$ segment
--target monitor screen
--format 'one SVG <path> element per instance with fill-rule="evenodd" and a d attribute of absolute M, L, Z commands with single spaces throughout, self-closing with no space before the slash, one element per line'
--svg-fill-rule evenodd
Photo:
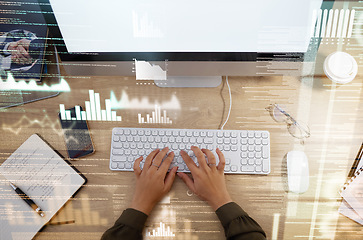
<path fill-rule="evenodd" d="M 124 53 L 130 57 L 141 53 L 156 53 L 150 55 L 157 56 L 155 60 L 170 58 L 169 53 L 174 55 L 180 53 L 200 53 L 207 59 L 222 60 L 235 57 L 228 54 L 255 53 L 303 53 L 307 51 L 314 27 L 314 11 L 320 9 L 323 0 L 257 0 L 251 1 L 229 0 L 179 0 L 175 1 L 165 0 L 102 0 L 49 0 L 58 27 L 68 52 L 73 53 Z M 185 54 L 187 58 L 194 58 L 195 54 Z M 221 58 L 214 58 L 212 52 Z"/>

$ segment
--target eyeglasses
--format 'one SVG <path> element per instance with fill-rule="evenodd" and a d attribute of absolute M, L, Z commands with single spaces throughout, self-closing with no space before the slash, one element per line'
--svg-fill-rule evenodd
<path fill-rule="evenodd" d="M 266 109 L 270 114 L 273 119 L 278 122 L 284 122 L 287 124 L 287 128 L 290 134 L 294 137 L 300 139 L 302 144 L 304 144 L 304 140 L 309 137 L 310 137 L 310 130 L 308 126 L 306 124 L 297 122 L 290 114 L 285 111 L 277 104 L 271 104 L 270 106 L 266 107 Z"/>

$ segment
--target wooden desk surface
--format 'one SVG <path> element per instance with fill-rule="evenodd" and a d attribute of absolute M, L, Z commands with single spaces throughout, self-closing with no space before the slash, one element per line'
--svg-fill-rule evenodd
<path fill-rule="evenodd" d="M 363 235 L 360 225 L 337 213 L 342 200 L 338 192 L 345 180 L 362 141 L 363 119 L 363 108 L 362 75 L 358 75 L 354 81 L 346 85 L 337 85 L 324 78 L 272 77 L 230 77 L 229 81 L 232 91 L 233 104 L 230 118 L 224 129 L 264 129 L 271 132 L 271 172 L 268 176 L 226 175 L 228 189 L 233 199 L 245 209 L 265 230 L 269 239 L 361 239 Z M 116 113 L 122 116 L 122 122 L 104 122 L 90 121 L 89 125 L 96 152 L 92 155 L 71 162 L 88 178 L 88 182 L 73 199 L 69 201 L 51 223 L 74 220 L 75 223 L 60 225 L 48 225 L 37 235 L 35 239 L 99 239 L 104 231 L 111 226 L 125 208 L 130 204 L 135 180 L 133 172 L 114 172 L 109 170 L 109 157 L 112 127 L 154 127 L 218 129 L 228 110 L 229 105 L 228 88 L 224 85 L 209 89 L 205 88 L 197 89 L 180 88 L 176 89 L 159 88 L 146 81 L 137 81 L 132 77 L 95 77 L 73 78 L 66 78 L 71 88 L 71 92 L 63 93 L 56 97 L 0 111 L 0 140 L 1 163 L 33 133 L 37 133 L 64 156 L 67 156 L 61 127 L 57 116 L 60 102 L 65 104 L 66 108 L 84 104 L 88 99 L 88 90 L 93 89 L 101 95 L 101 107 L 106 108 L 102 103 L 113 92 L 118 100 L 128 100 L 133 106 L 122 106 Z M 158 228 L 161 222 L 170 227 L 176 239 L 223 239 L 223 229 L 211 208 L 191 193 L 180 179 L 176 179 L 174 184 L 164 203 L 158 204 L 147 221 L 145 232 Z M 308 191 L 300 195 L 286 192 L 286 161 L 283 156 L 292 149 L 305 151 L 309 159 L 310 171 L 310 186 Z M 273 103 L 282 104 L 296 119 L 308 123 L 312 135 L 303 146 L 288 133 L 286 124 L 275 122 L 264 108 Z M 151 107 L 156 102 L 164 106 L 168 106 L 167 113 L 173 121 L 173 125 L 151 124 L 139 124 L 137 114 L 151 113 Z"/>

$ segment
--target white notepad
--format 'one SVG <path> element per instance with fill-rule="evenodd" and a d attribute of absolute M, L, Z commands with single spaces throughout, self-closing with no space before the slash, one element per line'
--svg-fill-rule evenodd
<path fill-rule="evenodd" d="M 340 193 L 346 202 L 356 214 L 356 216 L 359 216 L 362 220 L 363 218 L 363 168 L 360 168 L 355 174 L 348 182 L 349 183 L 345 184 Z"/>
<path fill-rule="evenodd" d="M 38 135 L 34 134 L 23 143 L 0 167 L 0 239 L 6 239 L 23 240 L 32 239 L 37 233 L 56 213 L 70 198 L 86 181 L 82 176 L 78 173 L 65 161 L 46 143 L 41 139 Z M 9 184 L 10 181 L 17 186 L 35 202 L 45 213 L 45 218 L 39 215 L 16 194 Z"/>

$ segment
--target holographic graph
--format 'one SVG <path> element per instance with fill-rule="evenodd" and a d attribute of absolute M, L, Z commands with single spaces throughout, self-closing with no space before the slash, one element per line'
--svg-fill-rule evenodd
<path fill-rule="evenodd" d="M 150 232 L 148 232 L 146 236 L 151 237 L 175 237 L 175 234 L 170 230 L 170 226 L 166 226 L 164 223 L 160 222 L 160 226 L 156 229 L 154 229 Z"/>
<path fill-rule="evenodd" d="M 71 90 L 68 84 L 63 77 L 60 81 L 59 83 L 48 86 L 48 85 L 44 83 L 40 85 L 38 85 L 37 81 L 33 80 L 31 80 L 27 82 L 23 80 L 17 81 L 15 81 L 15 80 L 11 73 L 8 73 L 7 78 L 8 79 L 2 80 L 0 78 L 0 90 L 16 90 L 37 91 L 42 91 L 63 92 L 68 92 Z"/>
<path fill-rule="evenodd" d="M 134 59 L 134 64 L 136 76 L 136 80 L 167 80 L 167 69 L 165 71 L 158 65 L 156 64 L 152 64 L 148 62 Z M 167 68 L 167 63 L 165 64 L 166 68 Z"/>
<path fill-rule="evenodd" d="M 53 122 L 46 114 L 41 120 L 35 119 L 31 119 L 24 115 L 18 120 L 18 121 L 13 124 L 9 124 L 3 123 L 2 125 L 2 129 L 8 131 L 9 131 L 17 135 L 23 130 L 29 129 L 35 126 L 38 128 L 40 127 L 44 129 L 51 129 L 57 134 L 60 136 L 63 135 L 62 131 L 59 131 L 59 125 L 58 121 Z"/>
<path fill-rule="evenodd" d="M 119 102 L 115 94 L 112 90 L 110 94 L 111 106 L 112 109 L 154 109 L 156 104 L 157 105 L 159 106 L 163 109 L 173 110 L 177 110 L 181 109 L 181 105 L 178 99 L 175 95 L 172 95 L 170 100 L 161 103 L 157 101 L 153 103 L 149 101 L 150 100 L 146 97 L 142 97 L 140 101 L 138 98 L 135 98 L 129 99 L 128 94 L 123 89 Z"/>
<path fill-rule="evenodd" d="M 153 123 L 172 124 L 172 120 L 167 116 L 166 110 L 163 110 L 163 116 L 161 113 L 161 109 L 159 106 L 155 105 L 155 111 L 152 111 L 151 117 L 150 114 L 146 114 L 146 118 L 142 117 L 142 115 L 140 114 L 138 114 L 138 122 L 142 124 L 145 123 Z"/>
<path fill-rule="evenodd" d="M 60 104 L 60 114 L 62 120 L 77 120 L 100 121 L 122 121 L 121 116 L 117 116 L 115 111 L 111 111 L 111 99 L 105 99 L 106 110 L 101 110 L 100 97 L 99 93 L 95 93 L 94 90 L 89 90 L 89 96 L 90 100 L 85 102 L 86 110 L 82 112 L 79 105 L 75 106 L 75 110 L 76 116 L 74 117 L 71 116 L 71 110 L 65 110 L 65 104 Z"/>
<path fill-rule="evenodd" d="M 327 9 L 323 10 L 319 9 L 320 10 L 314 10 L 313 15 L 313 25 L 311 29 L 311 36 L 318 38 L 318 37 L 323 38 L 351 38 L 353 31 L 353 23 L 355 16 L 355 10 L 350 11 L 349 9 L 343 10 L 345 9 L 337 10 L 339 9 L 334 10 L 330 9 L 329 12 Z"/>

